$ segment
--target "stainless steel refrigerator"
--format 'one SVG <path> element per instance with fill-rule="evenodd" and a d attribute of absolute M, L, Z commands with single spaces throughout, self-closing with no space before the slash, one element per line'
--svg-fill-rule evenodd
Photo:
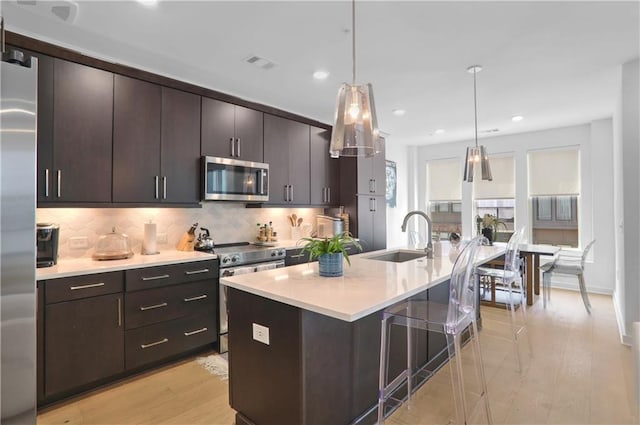
<path fill-rule="evenodd" d="M 36 424 L 36 284 L 35 280 L 36 256 L 35 221 L 36 195 L 36 141 L 37 63 L 35 58 L 29 68 L 17 63 L 0 62 L 0 266 L 0 287 L 1 349 L 0 382 L 1 424 Z"/>

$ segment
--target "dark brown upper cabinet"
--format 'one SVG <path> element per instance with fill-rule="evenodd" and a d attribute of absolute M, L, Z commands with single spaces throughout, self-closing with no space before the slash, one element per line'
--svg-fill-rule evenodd
<path fill-rule="evenodd" d="M 162 99 L 161 86 L 132 78 L 115 75 L 113 137 L 113 202 L 159 202 L 162 198 L 160 164 L 161 101 Z"/>
<path fill-rule="evenodd" d="M 37 169 L 38 193 L 37 197 L 39 205 L 53 202 L 76 203 L 111 203 L 112 177 L 111 168 L 112 154 L 113 74 L 86 66 L 37 54 L 39 60 L 38 103 L 38 162 Z"/>
<path fill-rule="evenodd" d="M 357 157 L 357 193 L 364 195 L 376 195 L 381 196 L 386 195 L 386 169 L 384 143 L 382 143 L 382 151 L 371 157 Z"/>
<path fill-rule="evenodd" d="M 281 205 L 310 205 L 310 186 L 309 182 L 310 170 L 310 162 L 309 125 L 276 116 L 265 114 L 264 121 L 264 162 L 269 163 L 269 199 L 268 204 Z"/>
<path fill-rule="evenodd" d="M 201 100 L 200 96 L 174 89 L 163 87 L 162 92 L 161 147 L 161 170 L 164 184 L 162 188 L 163 202 L 180 203 L 197 203 L 200 199 L 200 122 Z"/>
<path fill-rule="evenodd" d="M 114 151 L 113 174 L 113 201 L 135 203 L 195 203 L 199 202 L 200 114 L 200 100 L 199 96 L 116 74 L 115 81 L 113 151 Z"/>
<path fill-rule="evenodd" d="M 331 158 L 329 154 L 329 149 L 331 134 L 331 130 L 310 126 L 310 201 L 312 205 L 326 206 L 333 205 L 339 205 L 339 159 Z"/>
<path fill-rule="evenodd" d="M 201 155 L 230 158 L 248 161 L 263 162 L 263 113 L 258 111 L 202 96 L 201 145 Z"/>

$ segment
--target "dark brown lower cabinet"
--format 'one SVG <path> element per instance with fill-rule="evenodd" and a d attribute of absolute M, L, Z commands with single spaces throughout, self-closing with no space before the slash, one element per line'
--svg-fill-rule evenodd
<path fill-rule="evenodd" d="M 218 260 L 193 262 L 38 281 L 37 340 L 38 384 L 38 405 L 48 404 L 108 382 L 207 348 L 213 349 L 217 340 Z"/>
<path fill-rule="evenodd" d="M 46 305 L 45 313 L 45 398 L 58 395 L 118 374 L 124 371 L 124 330 L 122 314 L 123 294 L 110 294 L 95 297 Z"/>

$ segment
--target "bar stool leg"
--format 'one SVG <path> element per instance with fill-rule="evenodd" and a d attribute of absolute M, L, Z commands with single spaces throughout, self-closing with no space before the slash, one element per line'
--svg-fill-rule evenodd
<path fill-rule="evenodd" d="M 379 370 L 379 383 L 378 406 L 378 424 L 383 425 L 385 418 L 385 411 L 384 407 L 386 398 L 385 391 L 386 382 L 388 378 L 388 367 L 387 363 L 388 351 L 388 347 L 387 334 L 389 330 L 389 323 L 388 325 L 389 318 L 384 316 L 381 325 L 380 363 Z"/>
<path fill-rule="evenodd" d="M 481 396 L 483 400 L 487 422 L 490 425 L 494 424 L 489 403 L 487 386 L 484 371 L 477 326 L 475 320 L 469 328 L 471 333 L 470 337 L 473 350 L 476 374 L 476 378 L 480 380 L 482 391 Z"/>
<path fill-rule="evenodd" d="M 584 304 L 586 309 L 589 314 L 591 313 L 591 306 L 586 289 L 586 287 L 584 279 L 584 275 L 582 273 L 577 275 L 579 283 L 579 287 L 583 301 Z"/>
<path fill-rule="evenodd" d="M 461 346 L 460 342 L 461 334 L 448 334 L 446 335 L 449 354 L 449 364 L 451 373 L 452 387 L 454 399 L 454 404 L 456 412 L 456 420 L 458 424 L 467 424 L 466 411 L 466 398 L 465 398 L 463 382 L 464 382 L 462 365 Z"/>

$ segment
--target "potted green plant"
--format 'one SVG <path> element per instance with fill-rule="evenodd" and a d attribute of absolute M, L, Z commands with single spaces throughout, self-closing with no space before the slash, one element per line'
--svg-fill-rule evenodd
<path fill-rule="evenodd" d="M 306 242 L 301 251 L 309 253 L 309 261 L 313 261 L 317 257 L 319 262 L 319 272 L 320 276 L 331 277 L 343 276 L 343 257 L 350 266 L 350 261 L 348 253 L 346 249 L 347 245 L 352 245 L 361 251 L 362 247 L 358 242 L 346 232 L 335 235 L 330 238 L 319 239 L 309 238 L 303 238 L 300 240 Z"/>
<path fill-rule="evenodd" d="M 481 218 L 477 215 L 476 220 L 477 226 L 482 225 L 481 233 L 489 240 L 490 244 L 494 242 L 497 235 L 498 228 L 501 224 L 505 230 L 507 229 L 506 224 L 495 216 L 490 214 L 486 214 Z"/>

